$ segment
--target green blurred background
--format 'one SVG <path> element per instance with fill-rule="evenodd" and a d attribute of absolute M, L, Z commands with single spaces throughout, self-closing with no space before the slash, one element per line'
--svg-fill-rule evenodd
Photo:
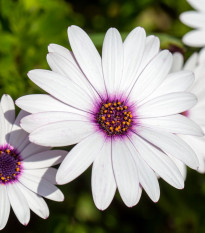
<path fill-rule="evenodd" d="M 0 92 L 9 94 L 15 99 L 23 95 L 33 93 L 41 93 L 40 89 L 30 82 L 26 75 L 28 71 L 35 68 L 49 69 L 46 61 L 47 47 L 49 43 L 56 43 L 68 47 L 67 32 L 67 27 L 72 24 L 78 25 L 88 32 L 100 51 L 105 31 L 110 27 L 118 28 L 124 38 L 130 30 L 137 26 L 143 26 L 149 34 L 155 34 L 159 36 L 161 41 L 161 47 L 181 51 L 187 56 L 193 51 L 181 44 L 180 38 L 190 29 L 182 24 L 178 19 L 179 14 L 192 8 L 183 0 L 128 0 L 124 1 L 94 0 L 87 1 L 81 0 L 73 0 L 69 1 L 63 0 L 0 0 Z M 22 226 L 12 212 L 6 227 L 2 232 L 53 233 L 141 233 L 147 232 L 152 233 L 205 233 L 205 176 L 188 169 L 188 176 L 184 190 L 176 190 L 160 179 L 161 195 L 159 203 L 153 203 L 144 192 L 139 204 L 132 208 L 127 208 L 122 201 L 117 193 L 109 208 L 101 213 L 95 206 L 92 199 L 90 182 L 91 176 L 91 168 L 70 184 L 60 187 L 65 195 L 65 201 L 61 203 L 47 201 L 50 208 L 50 217 L 44 221 L 32 213 L 30 224 L 26 227 Z"/>

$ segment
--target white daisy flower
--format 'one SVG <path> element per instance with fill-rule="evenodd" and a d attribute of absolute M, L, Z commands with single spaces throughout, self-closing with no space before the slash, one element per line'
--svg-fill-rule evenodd
<path fill-rule="evenodd" d="M 174 156 L 192 168 L 197 169 L 198 161 L 192 149 L 174 133 L 201 135 L 203 134 L 200 128 L 192 121 L 178 113 L 188 110 L 196 104 L 196 97 L 192 94 L 184 91 L 192 84 L 194 77 L 192 73 L 185 71 L 177 73 L 168 74 L 172 65 L 172 54 L 166 50 L 159 52 L 159 39 L 154 36 L 146 36 L 144 29 L 138 27 L 131 32 L 123 43 L 119 32 L 113 28 L 109 29 L 104 40 L 101 58 L 93 43 L 85 32 L 77 26 L 72 26 L 67 29 L 72 52 L 58 45 L 49 45 L 49 52 L 47 59 L 52 71 L 44 70 L 34 70 L 27 73 L 30 79 L 51 95 L 30 95 L 19 98 L 16 103 L 19 107 L 33 114 L 22 119 L 22 127 L 29 132 L 31 141 L 44 146 L 61 146 L 77 144 L 63 161 L 57 173 L 57 184 L 64 184 L 73 180 L 81 174 L 93 163 L 92 172 L 92 191 L 95 204 L 100 209 L 106 209 L 112 201 L 117 188 L 125 204 L 130 207 L 136 205 L 140 198 L 143 188 L 154 202 L 158 201 L 160 193 L 158 181 L 156 173 L 173 186 L 179 189 L 184 188 L 184 179 L 170 156 Z"/>
<path fill-rule="evenodd" d="M 185 24 L 195 29 L 195 30 L 192 31 L 187 33 L 182 39 L 185 44 L 190 46 L 197 47 L 201 47 L 205 46 L 205 1 L 203 0 L 187 0 L 187 2 L 197 11 L 191 11 L 185 12 L 180 15 L 180 20 Z"/>
<path fill-rule="evenodd" d="M 28 113 L 21 111 L 15 120 L 15 107 L 13 101 L 9 95 L 3 95 L 0 104 L 0 229 L 4 228 L 8 220 L 11 206 L 20 223 L 27 225 L 30 219 L 30 209 L 39 216 L 46 219 L 49 215 L 49 210 L 46 203 L 42 197 L 44 197 L 56 201 L 63 201 L 64 197 L 62 193 L 55 185 L 55 178 L 57 169 L 51 168 L 50 166 L 55 165 L 61 162 L 67 153 L 66 151 L 60 150 L 51 150 L 47 147 L 43 147 L 32 143 L 28 140 L 28 133 L 23 130 L 20 126 L 20 121 L 22 117 L 25 117 Z"/>
<path fill-rule="evenodd" d="M 190 119 L 197 123 L 203 130 L 205 133 L 205 120 L 204 116 L 205 110 L 205 88 L 204 84 L 205 78 L 205 48 L 198 53 L 194 53 L 187 61 L 184 65 L 184 58 L 180 53 L 176 53 L 173 55 L 174 59 L 173 65 L 171 70 L 174 71 L 184 70 L 193 71 L 195 75 L 195 81 L 189 89 L 189 91 L 195 94 L 198 99 L 197 104 L 192 108 L 182 113 L 182 114 L 187 116 Z M 205 174 L 205 153 L 204 149 L 205 143 L 205 137 L 199 137 L 187 135 L 180 135 L 181 138 L 189 144 L 194 151 L 195 151 L 199 161 L 199 166 L 198 171 Z M 183 175 L 186 176 L 186 166 L 180 161 L 176 160 L 175 162 L 179 167 Z"/>

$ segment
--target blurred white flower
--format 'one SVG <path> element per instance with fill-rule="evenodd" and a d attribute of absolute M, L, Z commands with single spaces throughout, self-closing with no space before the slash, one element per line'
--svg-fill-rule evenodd
<path fill-rule="evenodd" d="M 22 224 L 27 225 L 30 219 L 30 209 L 42 218 L 47 218 L 49 215 L 49 210 L 46 203 L 42 197 L 44 197 L 56 201 L 63 201 L 64 197 L 62 193 L 55 185 L 55 178 L 57 170 L 51 167 L 50 166 L 60 163 L 67 153 L 61 150 L 50 150 L 50 148 L 36 145 L 30 142 L 28 138 L 28 133 L 23 130 L 20 126 L 20 121 L 22 117 L 28 115 L 28 113 L 21 111 L 15 120 L 15 109 L 13 101 L 9 95 L 3 95 L 0 104 L 0 229 L 4 228 L 8 220 L 11 206 L 17 218 Z"/>
<path fill-rule="evenodd" d="M 197 11 L 191 11 L 185 12 L 180 15 L 180 20 L 185 24 L 190 27 L 194 28 L 194 30 L 189 32 L 186 34 L 185 35 L 182 40 L 187 45 L 195 47 L 204 47 L 205 45 L 205 1 L 203 0 L 187 0 L 187 2 Z"/>
<path fill-rule="evenodd" d="M 184 180 L 180 172 L 171 158 L 173 156 L 179 159 L 192 168 L 197 170 L 198 162 L 195 152 L 184 142 L 175 133 L 186 134 L 203 135 L 201 129 L 193 122 L 179 113 L 188 110 L 196 104 L 196 97 L 192 94 L 184 91 L 192 84 L 194 77 L 192 73 L 187 71 L 171 74 L 169 72 L 172 65 L 172 54 L 166 50 L 159 52 L 159 39 L 154 36 L 146 36 L 144 29 L 138 27 L 129 34 L 123 43 L 119 32 L 113 28 L 109 29 L 104 40 L 101 58 L 96 48 L 86 33 L 77 26 L 72 26 L 67 29 L 72 52 L 58 45 L 50 44 L 47 59 L 52 71 L 42 70 L 34 70 L 27 73 L 30 79 L 51 95 L 30 95 L 19 98 L 16 102 L 19 107 L 33 114 L 23 119 L 21 126 L 30 133 L 30 140 L 40 145 L 49 146 L 64 146 L 78 143 L 71 151 L 62 163 L 57 174 L 57 183 L 62 184 L 70 182 L 80 175 L 93 163 L 92 172 L 92 191 L 95 204 L 100 209 L 106 209 L 112 201 L 117 187 L 125 204 L 130 207 L 138 203 L 143 188 L 154 202 L 159 201 L 160 191 L 156 173 L 172 186 L 180 189 L 184 187 Z"/>
<path fill-rule="evenodd" d="M 187 90 L 195 94 L 198 99 L 197 104 L 192 108 L 182 113 L 187 116 L 187 117 L 197 123 L 202 129 L 205 133 L 205 48 L 198 53 L 195 53 L 186 61 L 185 65 L 183 56 L 179 53 L 173 54 L 174 60 L 172 68 L 172 71 L 176 71 L 183 70 L 193 71 L 195 75 L 195 80 L 192 86 Z M 199 160 L 199 166 L 198 171 L 205 174 L 205 149 L 204 151 L 205 143 L 205 137 L 199 137 L 187 135 L 180 135 L 181 138 L 189 144 L 196 153 Z M 182 163 L 176 160 L 175 160 L 181 171 L 184 176 L 186 175 L 186 166 Z"/>

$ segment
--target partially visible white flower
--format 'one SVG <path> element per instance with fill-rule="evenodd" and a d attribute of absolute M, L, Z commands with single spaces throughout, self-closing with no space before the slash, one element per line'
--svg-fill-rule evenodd
<path fill-rule="evenodd" d="M 205 1 L 203 0 L 187 0 L 188 3 L 194 8 L 195 8 L 195 11 L 191 11 L 185 12 L 180 15 L 180 20 L 185 24 L 190 27 L 194 28 L 194 30 L 185 34 L 185 35 L 182 40 L 187 45 L 195 47 L 204 47 L 205 45 Z"/>
<path fill-rule="evenodd" d="M 46 203 L 42 197 L 43 197 L 56 201 L 63 201 L 64 197 L 62 193 L 55 185 L 56 168 L 49 167 L 60 163 L 68 152 L 61 150 L 50 150 L 50 148 L 37 145 L 30 142 L 28 138 L 28 133 L 23 130 L 20 126 L 20 120 L 24 117 L 28 115 L 28 113 L 21 111 L 15 120 L 15 107 L 13 101 L 9 95 L 3 95 L 1 99 L 0 108 L 0 229 L 4 228 L 8 220 L 11 206 L 17 218 L 22 224 L 27 225 L 30 219 L 30 209 L 39 216 L 45 219 L 49 216 L 49 210 Z"/>
<path fill-rule="evenodd" d="M 112 201 L 117 188 L 125 204 L 130 207 L 136 205 L 140 199 L 143 188 L 154 202 L 159 201 L 160 191 L 156 173 L 172 186 L 180 189 L 184 187 L 184 179 L 172 160 L 172 156 L 178 158 L 193 169 L 198 169 L 198 160 L 193 150 L 182 140 L 175 133 L 203 135 L 201 129 L 193 122 L 178 113 L 188 110 L 196 104 L 196 96 L 184 90 L 193 83 L 194 77 L 191 72 L 185 71 L 169 74 L 172 63 L 172 54 L 166 50 L 160 51 L 159 39 L 154 36 L 146 36 L 144 29 L 139 27 L 130 32 L 124 42 L 116 29 L 112 28 L 108 30 L 105 36 L 101 57 L 87 34 L 80 27 L 72 26 L 67 29 L 72 52 L 58 45 L 50 45 L 47 60 L 52 70 L 33 70 L 28 73 L 29 78 L 40 87 L 50 94 L 48 95 L 30 95 L 19 98 L 16 102 L 18 106 L 32 114 L 22 120 L 22 127 L 29 132 L 31 141 L 44 146 L 61 146 L 77 144 L 70 152 L 60 166 L 56 177 L 58 184 L 64 184 L 73 180 L 81 174 L 93 163 L 92 170 L 92 191 L 95 204 L 100 209 L 106 209 Z"/>
<path fill-rule="evenodd" d="M 193 71 L 195 75 L 195 80 L 193 84 L 188 91 L 192 92 L 197 96 L 198 100 L 197 104 L 192 108 L 186 111 L 181 114 L 188 116 L 187 117 L 197 123 L 203 130 L 205 133 L 205 47 L 199 53 L 195 53 L 187 60 L 184 65 L 184 60 L 183 56 L 179 53 L 173 54 L 174 62 L 173 61 L 172 71 L 176 71 L 183 70 Z M 199 161 L 199 166 L 198 171 L 205 174 L 205 137 L 199 137 L 187 135 L 180 135 L 181 138 L 189 144 L 196 153 L 198 157 Z M 183 163 L 178 160 L 174 159 L 177 165 L 180 169 L 183 175 L 186 176 L 186 167 Z"/>

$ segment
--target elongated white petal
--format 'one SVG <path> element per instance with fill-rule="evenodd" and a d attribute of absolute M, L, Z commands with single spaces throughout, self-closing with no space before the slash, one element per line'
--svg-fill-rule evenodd
<path fill-rule="evenodd" d="M 42 177 L 40 178 L 36 176 L 32 176 L 31 173 L 27 173 L 27 170 L 25 170 L 23 175 L 21 177 L 20 175 L 19 181 L 26 187 L 37 194 L 46 198 L 52 200 L 60 202 L 64 200 L 64 196 L 62 192 L 54 185 L 52 184 Z"/>
<path fill-rule="evenodd" d="M 156 99 L 151 100 L 144 104 L 138 107 L 137 113 L 139 118 L 146 118 L 155 117 L 166 116 L 183 112 L 189 109 L 194 106 L 197 102 L 196 96 L 190 93 L 182 92 L 178 92 L 174 93 L 171 93 L 161 96 L 154 98 Z"/>
<path fill-rule="evenodd" d="M 1 99 L 1 104 L 2 110 L 4 114 L 5 126 L 5 138 L 7 143 L 9 142 L 10 132 L 13 124 L 15 120 L 15 108 L 14 103 L 12 99 L 9 95 L 3 95 Z"/>
<path fill-rule="evenodd" d="M 44 168 L 56 165 L 62 162 L 65 157 L 68 153 L 67 151 L 59 150 L 50 150 L 48 151 L 43 152 L 27 157 L 29 158 L 24 159 L 23 164 L 24 169 L 33 169 Z"/>
<path fill-rule="evenodd" d="M 191 27 L 196 28 L 204 28 L 205 22 L 205 14 L 201 12 L 191 11 L 187 11 L 189 12 L 185 12 L 180 15 L 180 20 L 185 24 Z"/>
<path fill-rule="evenodd" d="M 202 130 L 195 122 L 188 118 L 180 114 L 176 114 L 178 115 L 173 115 L 161 117 L 147 118 L 141 119 L 140 121 L 140 125 L 143 126 L 150 128 L 150 127 L 153 128 L 160 129 L 171 132 L 171 133 L 184 134 L 199 136 L 203 136 L 204 135 Z"/>
<path fill-rule="evenodd" d="M 0 230 L 1 230 L 6 226 L 8 219 L 10 211 L 10 204 L 6 188 L 5 186 L 1 185 L 0 188 L 0 198 L 1 196 L 0 201 Z"/>
<path fill-rule="evenodd" d="M 40 153 L 41 152 L 46 151 L 52 148 L 48 147 L 43 147 L 30 142 L 29 142 L 22 151 L 20 149 L 21 154 L 20 152 L 22 158 L 25 159 L 34 154 Z"/>
<path fill-rule="evenodd" d="M 56 180 L 58 184 L 64 184 L 69 182 L 73 180 L 84 172 L 92 163 L 99 154 L 99 153 L 103 146 L 105 140 L 102 135 L 98 134 L 100 133 L 95 133 L 86 138 L 76 145 L 69 153 L 61 164 L 59 168 L 57 173 Z"/>
<path fill-rule="evenodd" d="M 26 173 L 29 177 L 29 175 L 38 177 L 39 179 L 43 178 L 48 181 L 48 182 L 52 184 L 56 184 L 56 177 L 57 169 L 52 167 L 48 167 L 50 168 L 45 168 L 30 170 L 26 170 Z"/>
<path fill-rule="evenodd" d="M 142 159 L 144 159 L 147 164 L 163 179 L 168 183 L 176 188 L 181 189 L 184 187 L 184 180 L 180 172 L 173 161 L 166 155 L 156 148 L 147 142 L 142 139 L 138 136 L 134 134 L 133 134 L 131 139 L 135 147 L 138 151 Z"/>
<path fill-rule="evenodd" d="M 30 141 L 36 144 L 44 146 L 49 146 L 53 147 L 58 146 L 65 146 L 74 144 L 79 142 L 83 139 L 95 131 L 92 125 L 93 124 L 83 121 L 79 121 L 71 120 L 69 121 L 62 121 L 48 124 L 41 127 L 32 132 L 29 137 Z"/>
<path fill-rule="evenodd" d="M 203 47 L 205 44 L 205 29 L 196 29 L 198 30 L 193 30 L 189 32 L 186 34 L 185 35 L 182 39 L 183 42 L 187 45 L 195 47 Z"/>
<path fill-rule="evenodd" d="M 0 106 L 0 143 L 2 146 L 5 142 L 5 137 L 6 133 L 5 122 L 4 115 L 1 105 Z"/>
<path fill-rule="evenodd" d="M 19 187 L 19 184 L 17 183 L 13 184 L 10 184 L 6 186 L 9 199 L 13 210 L 16 216 L 22 225 L 27 225 L 30 219 L 30 210 L 26 199 Z"/>
<path fill-rule="evenodd" d="M 116 184 L 113 172 L 111 154 L 111 141 L 106 141 L 106 142 L 102 148 L 99 152 L 94 161 L 92 169 L 92 192 L 94 201 L 96 206 L 101 210 L 105 210 L 110 204 L 114 196 L 116 189 Z"/>
<path fill-rule="evenodd" d="M 184 65 L 184 68 L 182 69 L 190 71 L 194 71 L 197 65 L 199 56 L 198 53 L 196 53 L 196 52 L 192 54 L 189 58 Z"/>
<path fill-rule="evenodd" d="M 173 61 L 172 66 L 170 72 L 170 73 L 175 72 L 182 70 L 183 65 L 184 61 L 183 55 L 181 53 L 177 52 L 176 51 L 173 55 Z"/>
<path fill-rule="evenodd" d="M 196 170 L 199 165 L 198 160 L 195 153 L 194 152 L 186 143 L 177 136 L 173 134 L 172 134 L 165 131 L 156 130 L 158 129 L 145 128 L 141 127 L 143 128 L 138 129 L 138 134 L 149 142 L 156 146 L 166 153 L 166 154 L 171 155 L 180 160 L 188 166 Z"/>
<path fill-rule="evenodd" d="M 139 179 L 138 170 L 134 160 L 128 146 L 125 144 L 129 144 L 129 140 L 123 138 L 123 141 L 119 140 L 115 141 L 114 139 L 112 142 L 112 158 L 114 173 L 118 189 L 121 197 L 124 203 L 129 207 L 135 206 L 138 200 L 139 184 Z"/>
<path fill-rule="evenodd" d="M 47 205 L 43 198 L 39 196 L 35 193 L 26 188 L 25 186 L 20 183 L 19 182 L 19 187 L 27 201 L 29 208 L 40 217 L 44 219 L 48 218 L 49 214 L 49 210 Z"/>
<path fill-rule="evenodd" d="M 47 56 L 47 60 L 49 65 L 53 71 L 62 75 L 73 81 L 75 83 L 81 88 L 90 94 L 92 94 L 93 98 L 95 98 L 95 94 L 93 89 L 86 78 L 82 72 L 79 67 L 76 66 L 76 64 L 74 64 L 62 56 L 58 54 L 54 53 L 49 53 Z"/>
<path fill-rule="evenodd" d="M 104 39 L 102 51 L 102 61 L 103 73 L 105 81 L 106 89 L 108 93 L 109 94 L 113 94 L 113 92 L 115 92 L 119 90 L 123 69 L 123 45 L 121 37 L 119 32 L 114 28 L 110 28 L 107 32 Z"/>
<path fill-rule="evenodd" d="M 88 122 L 89 125 L 88 118 L 88 117 L 74 113 L 64 112 L 40 112 L 42 113 L 38 113 L 30 115 L 22 119 L 21 123 L 21 127 L 25 130 L 30 133 L 39 128 L 50 123 L 53 123 L 63 121 L 70 121 L 68 120 L 74 121 L 72 120 Z"/>
<path fill-rule="evenodd" d="M 169 157 L 173 160 L 171 161 L 175 161 L 174 162 L 181 173 L 185 181 L 186 178 L 187 172 L 187 170 L 186 165 L 182 162 L 174 157 L 169 155 Z"/>
<path fill-rule="evenodd" d="M 158 180 L 156 175 L 154 172 L 141 157 L 138 151 L 134 146 L 132 143 L 127 143 L 128 146 L 138 170 L 139 180 L 140 185 L 142 186 L 149 196 L 154 202 L 157 202 L 159 200 L 160 192 Z"/>
<path fill-rule="evenodd" d="M 13 125 L 10 135 L 9 140 L 9 144 L 16 148 L 17 148 L 24 143 L 24 142 L 28 136 L 28 133 L 23 130 L 22 129 L 20 126 L 20 122 L 22 118 L 28 115 L 28 113 L 22 110 L 21 110 L 16 119 Z"/>
<path fill-rule="evenodd" d="M 191 6 L 199 11 L 201 11 L 205 12 L 205 5 L 203 1 L 201 0 L 187 0 L 187 1 Z"/>
<path fill-rule="evenodd" d="M 44 90 L 56 98 L 69 105 L 73 107 L 77 108 L 81 110 L 88 111 L 92 108 L 93 103 L 92 102 L 91 96 L 80 87 L 70 80 L 63 76 L 57 73 L 51 71 L 45 70 L 33 70 L 28 73 L 29 78 L 37 85 Z"/>
<path fill-rule="evenodd" d="M 138 102 L 142 100 L 152 93 L 165 79 L 170 70 L 172 63 L 172 57 L 171 53 L 166 50 L 165 50 L 161 52 L 145 67 L 145 68 L 140 75 L 133 87 L 131 91 L 131 99 L 136 102 Z"/>
<path fill-rule="evenodd" d="M 32 94 L 34 95 L 29 95 L 21 97 L 20 98 L 16 100 L 16 105 L 22 109 L 30 113 L 36 113 L 46 111 L 59 111 L 70 112 L 79 113 L 83 114 L 83 112 L 67 105 L 53 97 L 49 95 L 43 94 Z"/>
<path fill-rule="evenodd" d="M 169 93 L 178 92 L 182 92 L 186 91 L 193 85 L 194 79 L 194 75 L 192 72 L 188 71 L 180 71 L 178 72 L 170 73 L 162 84 L 150 95 L 142 101 L 141 100 L 140 105 L 149 101 L 159 96 L 165 95 Z"/>
<path fill-rule="evenodd" d="M 124 59 L 123 74 L 120 91 L 121 90 L 126 91 L 126 89 L 132 85 L 136 78 L 137 72 L 142 61 L 142 58 L 144 53 L 146 41 L 146 35 L 144 29 L 140 27 L 137 27 L 130 32 L 126 38 L 123 45 L 124 49 Z"/>
<path fill-rule="evenodd" d="M 58 54 L 62 56 L 67 60 L 77 67 L 78 68 L 79 67 L 75 60 L 74 56 L 72 52 L 66 48 L 57 44 L 49 44 L 48 48 L 48 52 Z"/>
<path fill-rule="evenodd" d="M 101 62 L 101 58 L 98 52 L 93 43 L 87 34 L 80 28 L 76 26 L 72 26 L 68 28 L 68 36 L 71 47 L 75 57 L 77 61 L 83 72 L 86 76 L 95 89 L 99 92 L 104 93 L 105 88 L 104 85 Z"/>

